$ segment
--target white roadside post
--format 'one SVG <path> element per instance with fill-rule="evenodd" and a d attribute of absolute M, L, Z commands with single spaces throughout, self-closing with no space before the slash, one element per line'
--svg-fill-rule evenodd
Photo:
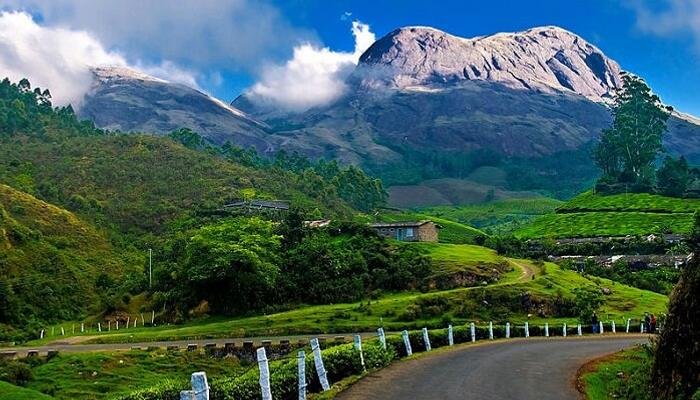
<path fill-rule="evenodd" d="M 51 330 L 51 336 L 55 336 L 55 327 L 52 327 Z"/>
<path fill-rule="evenodd" d="M 116 329 L 118 332 L 119 328 L 119 320 L 116 320 Z"/>
<path fill-rule="evenodd" d="M 75 326 L 76 325 L 72 324 L 72 334 L 75 334 Z"/>
<path fill-rule="evenodd" d="M 562 333 L 563 337 L 567 337 L 567 325 L 565 322 L 563 325 Z"/>
<path fill-rule="evenodd" d="M 506 338 L 510 338 L 510 324 L 511 323 L 507 322 L 505 328 L 505 336 Z"/>
<path fill-rule="evenodd" d="M 599 333 L 602 334 L 604 333 L 604 326 L 602 321 L 599 321 Z"/>
<path fill-rule="evenodd" d="M 528 338 L 529 338 L 530 334 L 529 336 L 529 326 L 528 322 L 525 322 L 524 328 L 525 332 L 525 337 Z"/>
<path fill-rule="evenodd" d="M 428 332 L 426 327 L 425 326 L 422 330 L 423 339 L 425 347 L 425 349 L 427 352 L 431 351 L 431 346 Z"/>
<path fill-rule="evenodd" d="M 630 328 L 630 324 L 631 320 L 632 319 L 628 318 L 626 324 L 626 333 L 629 333 Z"/>
<path fill-rule="evenodd" d="M 153 309 L 152 311 L 151 322 L 151 326 L 154 326 L 155 317 L 155 313 Z"/>
<path fill-rule="evenodd" d="M 409 335 L 407 330 L 403 330 L 405 331 L 402 331 L 402 337 L 407 355 L 407 356 L 411 356 L 412 354 L 412 350 L 409 338 Z"/>
<path fill-rule="evenodd" d="M 43 328 L 40 332 L 40 339 L 43 339 L 44 337 L 45 331 Z"/>
<path fill-rule="evenodd" d="M 81 323 L 81 325 L 80 332 L 83 333 L 84 333 L 85 329 L 84 331 L 84 323 Z"/>
<path fill-rule="evenodd" d="M 645 331 L 644 323 L 642 323 L 644 322 L 640 323 L 640 333 L 644 333 Z"/>
<path fill-rule="evenodd" d="M 306 360 L 305 351 L 299 351 L 297 356 L 298 372 L 298 400 L 306 400 L 306 385 L 307 387 L 306 378 L 306 371 L 305 373 Z"/>
<path fill-rule="evenodd" d="M 381 327 L 377 329 L 377 333 L 379 338 L 380 343 L 385 351 L 387 348 L 386 339 L 385 334 L 383 328 L 382 329 Z"/>
<path fill-rule="evenodd" d="M 101 324 L 102 323 L 98 322 L 98 332 L 102 332 Z"/>
<path fill-rule="evenodd" d="M 611 323 L 611 330 L 614 335 L 616 332 L 616 327 L 614 319 Z"/>
<path fill-rule="evenodd" d="M 577 327 L 577 334 L 578 336 L 582 336 L 582 328 L 581 324 L 578 324 Z"/>
<path fill-rule="evenodd" d="M 65 336 L 65 331 L 63 327 L 61 327 L 61 336 Z"/>
<path fill-rule="evenodd" d="M 492 340 L 494 339 L 493 330 L 493 326 L 492 322 L 489 322 L 489 339 Z"/>
<path fill-rule="evenodd" d="M 205 372 L 194 372 L 191 377 L 191 384 L 192 390 L 180 391 L 180 400 L 209 400 L 209 388 Z"/>
<path fill-rule="evenodd" d="M 130 326 L 130 316 L 127 316 L 126 328 L 127 330 Z"/>
<path fill-rule="evenodd" d="M 135 328 L 137 327 L 138 317 L 137 315 L 134 319 L 134 322 L 133 327 Z"/>
<path fill-rule="evenodd" d="M 108 321 L 108 332 L 111 331 L 111 321 Z"/>
<path fill-rule="evenodd" d="M 471 341 L 474 342 L 476 341 L 475 326 L 473 322 L 471 323 L 470 324 L 470 329 Z"/>
<path fill-rule="evenodd" d="M 142 322 L 142 327 L 145 326 L 145 319 L 143 313 L 140 314 Z"/>
<path fill-rule="evenodd" d="M 453 346 L 454 344 L 453 332 L 453 328 L 451 324 L 449 325 L 448 326 L 448 344 L 449 346 Z"/>
<path fill-rule="evenodd" d="M 268 359 L 267 359 L 265 347 L 257 348 L 257 358 L 259 369 L 259 382 L 261 390 L 262 398 L 264 400 L 272 400 L 271 390 L 270 385 L 270 379 Z"/>
<path fill-rule="evenodd" d="M 319 343 L 317 338 L 313 338 L 310 342 L 314 357 L 314 362 L 319 380 L 321 384 L 323 391 L 326 391 L 330 389 L 329 383 L 327 377 L 327 373 L 324 367 L 320 348 Z"/>
<path fill-rule="evenodd" d="M 549 337 L 549 328 L 548 323 L 545 323 L 544 329 L 545 331 L 545 337 Z"/>
<path fill-rule="evenodd" d="M 366 371 L 365 363 L 363 353 L 362 346 L 361 337 L 359 334 L 355 334 L 357 335 L 354 335 L 354 345 L 355 349 L 359 351 L 360 360 L 363 371 Z"/>

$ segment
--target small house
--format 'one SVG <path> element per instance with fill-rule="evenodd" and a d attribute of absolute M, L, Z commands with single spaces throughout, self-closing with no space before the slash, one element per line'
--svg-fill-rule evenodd
<path fill-rule="evenodd" d="M 439 225 L 433 222 L 428 220 L 413 222 L 374 223 L 370 226 L 376 230 L 378 234 L 385 237 L 401 241 L 416 242 L 438 242 Z"/>

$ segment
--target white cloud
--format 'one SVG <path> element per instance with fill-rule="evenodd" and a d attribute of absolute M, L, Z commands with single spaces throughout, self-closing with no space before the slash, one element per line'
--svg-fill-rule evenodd
<path fill-rule="evenodd" d="M 263 60 L 278 60 L 289 56 L 289 50 L 302 39 L 313 40 L 315 36 L 308 31 L 291 26 L 275 7 L 264 0 L 181 0 L 175 1 L 144 0 L 1 0 L 6 8 L 26 10 L 36 15 L 40 15 L 44 26 L 65 26 L 89 32 L 108 49 L 117 49 L 130 61 L 141 60 L 153 64 L 168 60 L 179 65 L 185 65 L 204 74 L 209 74 L 218 69 L 251 71 L 258 68 Z"/>
<path fill-rule="evenodd" d="M 16 82 L 23 78 L 28 78 L 34 87 L 48 88 L 52 94 L 54 104 L 59 105 L 71 104 L 78 109 L 84 96 L 90 89 L 94 81 L 90 67 L 107 66 L 130 66 L 125 57 L 118 52 L 108 50 L 95 38 L 87 32 L 59 27 L 44 27 L 35 22 L 29 14 L 22 12 L 1 12 L 0 17 L 0 79 L 7 77 Z M 151 65 L 139 62 L 135 68 L 144 72 L 170 81 L 174 81 L 197 87 L 194 75 L 169 61 L 156 65 Z"/>
<path fill-rule="evenodd" d="M 281 65 L 270 65 L 265 67 L 259 81 L 250 88 L 248 93 L 253 100 L 266 103 L 292 111 L 302 111 L 317 106 L 330 103 L 342 96 L 347 88 L 345 80 L 358 62 L 360 56 L 375 40 L 375 36 L 367 25 L 355 20 L 352 25 L 352 33 L 355 38 L 355 47 L 354 52 L 338 52 L 325 47 L 320 47 L 307 43 L 295 47 L 292 59 Z"/>
<path fill-rule="evenodd" d="M 638 28 L 643 31 L 661 36 L 666 36 L 678 34 L 691 34 L 700 51 L 700 0 L 666 0 L 658 2 L 648 2 L 637 0 L 629 3 L 636 14 L 637 19 L 636 23 Z"/>

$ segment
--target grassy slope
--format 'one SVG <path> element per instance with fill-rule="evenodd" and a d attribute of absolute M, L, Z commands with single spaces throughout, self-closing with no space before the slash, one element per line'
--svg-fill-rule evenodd
<path fill-rule="evenodd" d="M 457 325 L 468 321 L 521 322 L 529 318 L 519 307 L 520 296 L 527 291 L 533 296 L 546 299 L 558 295 L 571 296 L 572 289 L 582 286 L 599 286 L 611 288 L 612 294 L 605 297 L 606 302 L 599 314 L 605 318 L 616 318 L 619 325 L 626 317 L 637 318 L 645 311 L 660 313 L 666 309 L 667 300 L 665 296 L 628 287 L 605 279 L 587 278 L 549 263 L 540 268 L 525 260 L 503 259 L 514 267 L 512 272 L 507 274 L 498 282 L 485 287 L 462 288 L 430 293 L 411 292 L 390 294 L 372 302 L 311 306 L 303 306 L 294 310 L 268 315 L 228 319 L 214 319 L 178 326 L 165 326 L 124 331 L 103 334 L 94 340 L 105 342 L 126 342 L 189 338 L 232 337 L 263 335 L 281 335 L 297 333 L 318 333 L 371 331 L 382 323 L 388 330 L 396 330 L 426 326 L 442 327 L 445 315 Z M 458 256 L 452 251 L 441 251 L 450 245 L 435 245 L 434 254 L 445 254 L 445 260 L 455 257 L 461 257 L 464 263 L 477 264 L 496 256 L 489 250 L 470 245 Z M 436 301 L 447 303 L 436 313 L 406 320 L 403 315 L 410 307 Z M 576 323 L 573 318 L 546 318 L 550 323 L 561 322 Z M 535 271 L 535 279 L 526 278 L 520 267 Z M 534 323 L 545 322 L 543 318 L 531 317 L 530 321 Z M 491 305 L 483 304 L 485 299 L 491 299 Z"/>
<path fill-rule="evenodd" d="M 557 209 L 556 213 L 545 215 L 522 227 L 516 231 L 516 235 L 523 238 L 552 237 L 578 237 L 644 235 L 654 233 L 688 233 L 692 225 L 694 211 L 700 208 L 700 199 L 680 199 L 648 194 L 625 194 L 606 196 L 598 195 L 588 192 L 573 199 Z"/>
<path fill-rule="evenodd" d="M 579 378 L 583 384 L 587 400 L 605 400 L 619 398 L 618 392 L 625 387 L 626 380 L 622 379 L 617 374 L 622 371 L 624 377 L 629 377 L 631 373 L 637 371 L 640 367 L 643 361 L 644 357 L 648 357 L 645 350 L 641 348 L 635 348 L 622 351 L 604 359 L 591 370 L 586 372 Z"/>
<path fill-rule="evenodd" d="M 130 392 L 141 387 L 149 387 L 164 379 L 174 379 L 187 382 L 192 371 L 206 370 L 209 378 L 239 374 L 249 367 L 240 364 L 237 358 L 213 358 L 203 353 L 169 352 L 162 350 L 146 351 L 139 350 L 124 352 L 104 352 L 60 355 L 43 364 L 33 368 L 34 379 L 28 384 L 28 389 L 51 394 L 56 399 L 101 399 Z"/>
<path fill-rule="evenodd" d="M 50 319 L 75 317 L 94 297 L 94 284 L 96 278 L 101 272 L 116 278 L 126 270 L 134 268 L 134 264 L 118 255 L 104 234 L 80 219 L 72 213 L 37 199 L 30 195 L 0 184 L 0 274 L 12 286 L 18 302 L 12 306 L 23 313 L 23 318 L 37 317 Z"/>
<path fill-rule="evenodd" d="M 443 218 L 438 217 L 433 214 L 409 211 L 403 211 L 401 212 L 383 212 L 379 215 L 379 219 L 383 222 L 394 222 L 411 221 L 430 220 L 438 224 L 442 227 L 439 233 L 439 241 L 443 243 L 474 243 L 476 236 L 489 236 L 483 232 L 470 226 L 457 222 Z"/>
<path fill-rule="evenodd" d="M 52 399 L 52 397 L 30 389 L 20 387 L 1 381 L 0 382 L 0 400 L 45 400 Z"/>
<path fill-rule="evenodd" d="M 564 203 L 558 200 L 542 197 L 534 198 L 511 199 L 468 205 L 463 205 L 452 207 L 446 206 L 432 207 L 420 210 L 421 212 L 472 226 L 490 233 L 509 231 L 539 216 L 551 213 Z"/>

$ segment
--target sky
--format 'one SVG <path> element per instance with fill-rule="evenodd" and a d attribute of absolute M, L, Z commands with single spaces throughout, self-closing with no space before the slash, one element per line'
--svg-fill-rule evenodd
<path fill-rule="evenodd" d="M 196 87 L 227 102 L 246 91 L 286 106 L 301 109 L 333 99 L 343 92 L 343 79 L 357 62 L 358 57 L 374 40 L 399 27 L 410 25 L 431 26 L 462 37 L 471 37 L 505 31 L 517 31 L 544 25 L 556 25 L 572 31 L 598 47 L 626 70 L 642 76 L 663 101 L 680 110 L 700 117 L 700 0 L 609 0 L 473 1 L 291 0 L 283 1 L 261 0 L 120 0 L 0 0 L 0 73 L 16 80 L 22 74 L 38 85 L 51 88 L 56 103 L 78 103 L 90 85 L 88 65 L 122 65 L 138 69 L 150 74 Z"/>

